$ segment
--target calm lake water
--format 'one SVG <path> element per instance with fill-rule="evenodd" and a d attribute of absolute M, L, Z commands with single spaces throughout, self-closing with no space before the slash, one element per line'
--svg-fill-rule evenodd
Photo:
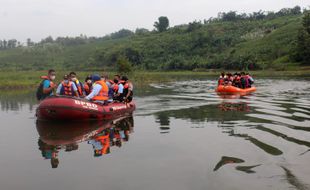
<path fill-rule="evenodd" d="M 254 95 L 243 97 L 220 97 L 214 93 L 215 80 L 199 80 L 183 81 L 165 84 L 154 84 L 146 89 L 139 89 L 135 98 L 137 109 L 132 118 L 122 118 L 112 121 L 77 123 L 56 123 L 36 122 L 35 111 L 37 105 L 32 93 L 2 92 L 0 96 L 1 105 L 0 118 L 0 148 L 1 152 L 0 163 L 0 190 L 62 190 L 95 190 L 99 189 L 120 190 L 206 190 L 204 189 L 217 190 L 233 189 L 237 190 L 294 189 L 302 190 L 310 188 L 310 81 L 297 79 L 265 79 L 257 80 L 258 91 Z"/>

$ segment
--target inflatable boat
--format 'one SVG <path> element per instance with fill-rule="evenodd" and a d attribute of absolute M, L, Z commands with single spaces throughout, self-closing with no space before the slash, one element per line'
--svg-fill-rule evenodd
<path fill-rule="evenodd" d="M 100 120 L 113 119 L 122 116 L 126 116 L 131 115 L 135 109 L 135 102 L 125 103 L 111 103 L 107 105 L 102 105 L 83 99 L 71 97 L 66 97 L 62 96 L 56 97 L 51 97 L 47 98 L 40 103 L 36 111 L 36 115 L 39 120 L 68 120 L 72 121 L 91 120 Z"/>
<path fill-rule="evenodd" d="M 243 89 L 233 86 L 227 85 L 219 85 L 216 89 L 215 91 L 219 94 L 229 95 L 233 95 L 237 94 L 242 96 L 250 94 L 256 91 L 256 87 L 252 86 L 254 87 Z"/>

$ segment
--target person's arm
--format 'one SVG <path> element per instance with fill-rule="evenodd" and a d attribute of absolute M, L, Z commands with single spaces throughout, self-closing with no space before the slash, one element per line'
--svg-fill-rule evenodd
<path fill-rule="evenodd" d="M 102 86 L 97 84 L 95 85 L 94 86 L 91 93 L 87 96 L 86 95 L 85 99 L 90 100 L 94 97 L 98 95 L 102 87 L 100 87 Z"/>
<path fill-rule="evenodd" d="M 128 92 L 125 98 L 127 99 L 130 95 L 133 90 L 133 86 L 132 83 L 129 83 L 128 90 Z"/>
<path fill-rule="evenodd" d="M 52 92 L 52 91 L 55 87 L 55 85 L 48 80 L 45 80 L 43 84 L 43 92 L 44 94 L 48 94 Z"/>
<path fill-rule="evenodd" d="M 77 97 L 79 97 L 79 95 L 77 87 L 74 82 L 73 84 L 72 82 L 73 92 L 74 90 L 74 95 Z"/>
<path fill-rule="evenodd" d="M 85 95 L 86 97 L 86 93 L 84 85 L 82 82 L 79 82 L 81 87 L 82 93 L 83 98 Z"/>
<path fill-rule="evenodd" d="M 57 88 L 56 93 L 57 96 L 59 96 L 61 91 L 62 85 L 61 83 L 60 83 Z"/>

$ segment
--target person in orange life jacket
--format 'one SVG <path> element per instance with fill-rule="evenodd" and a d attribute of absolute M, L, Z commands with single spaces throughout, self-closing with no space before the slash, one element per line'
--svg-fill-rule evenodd
<path fill-rule="evenodd" d="M 64 79 L 59 85 L 56 92 L 56 95 L 70 96 L 74 96 L 79 97 L 78 90 L 74 83 L 69 80 L 69 76 L 68 75 L 64 75 Z"/>
<path fill-rule="evenodd" d="M 241 75 L 239 73 L 235 73 L 234 75 L 233 82 L 233 86 L 240 88 L 241 84 L 240 78 L 241 80 Z"/>
<path fill-rule="evenodd" d="M 123 93 L 124 101 L 128 103 L 132 101 L 133 97 L 133 85 L 128 79 L 126 76 L 123 76 L 122 79 L 123 82 L 124 80 L 124 88 Z"/>
<path fill-rule="evenodd" d="M 123 89 L 124 91 L 124 84 L 123 86 L 124 81 L 121 80 L 119 75 L 115 75 L 114 78 L 114 97 L 113 99 L 114 101 L 123 102 L 124 98 Z"/>
<path fill-rule="evenodd" d="M 120 75 L 114 75 L 113 84 L 113 89 L 114 95 L 113 95 L 114 97 L 117 93 L 118 89 L 118 84 L 120 80 Z"/>
<path fill-rule="evenodd" d="M 89 74 L 89 76 L 87 76 L 85 80 L 84 87 L 85 94 L 86 96 L 90 94 L 92 90 L 92 78 Z"/>
<path fill-rule="evenodd" d="M 224 82 L 225 80 L 224 84 L 227 85 L 232 85 L 233 77 L 231 73 L 227 73 Z"/>
<path fill-rule="evenodd" d="M 91 144 L 93 146 L 94 152 L 94 157 L 99 157 L 103 155 L 104 154 L 109 154 L 110 152 L 110 143 L 109 132 L 106 130 L 100 134 L 96 135 L 93 139 L 88 141 L 88 144 Z"/>
<path fill-rule="evenodd" d="M 226 73 L 222 72 L 218 80 L 218 86 L 223 85 L 224 85 L 224 80 L 225 74 Z"/>
<path fill-rule="evenodd" d="M 113 88 L 114 83 L 111 79 L 110 81 L 109 78 L 108 74 L 104 74 L 101 76 L 101 80 L 105 82 L 107 85 L 109 90 L 108 91 L 108 98 L 109 96 L 108 103 L 114 102 L 113 101 L 113 97 L 114 93 Z"/>
<path fill-rule="evenodd" d="M 106 104 L 108 99 L 108 87 L 104 81 L 101 81 L 101 77 L 98 75 L 93 75 L 92 77 L 93 85 L 93 89 L 89 95 L 85 97 L 85 99 L 94 101 L 95 102 L 103 104 Z"/>
<path fill-rule="evenodd" d="M 80 97 L 84 97 L 85 95 L 84 87 L 82 83 L 77 79 L 77 74 L 74 72 L 70 72 L 69 76 L 71 81 L 75 84 L 78 90 L 78 93 Z"/>
<path fill-rule="evenodd" d="M 56 73 L 55 70 L 52 69 L 48 71 L 48 76 L 44 76 L 40 78 L 44 80 L 40 83 L 41 88 L 39 87 L 37 94 L 37 96 L 41 96 L 37 98 L 41 100 L 42 100 L 48 97 L 53 95 L 53 92 L 56 87 L 58 87 L 52 82 L 54 81 L 56 77 Z"/>

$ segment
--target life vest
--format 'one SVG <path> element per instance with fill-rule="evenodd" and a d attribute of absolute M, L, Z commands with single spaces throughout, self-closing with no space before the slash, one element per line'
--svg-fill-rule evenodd
<path fill-rule="evenodd" d="M 48 80 L 50 82 L 50 86 L 47 88 L 49 88 L 55 84 L 50 80 L 48 76 L 42 76 L 39 78 L 43 79 L 39 85 L 37 89 L 36 94 L 37 100 L 39 100 L 39 101 L 44 99 L 48 97 L 49 95 L 50 97 L 50 93 L 46 94 L 42 91 L 44 91 L 44 87 L 43 86 L 45 81 Z"/>
<path fill-rule="evenodd" d="M 84 88 L 86 95 L 89 95 L 90 94 L 92 90 L 92 86 L 85 82 L 84 84 Z"/>
<path fill-rule="evenodd" d="M 220 77 L 222 78 L 219 78 L 218 83 L 219 86 L 224 84 L 225 81 L 224 78 Z"/>
<path fill-rule="evenodd" d="M 108 96 L 108 92 L 109 90 L 107 84 L 103 81 L 96 81 L 98 82 L 94 82 L 96 83 L 94 84 L 101 85 L 102 88 L 101 89 L 99 93 L 99 94 L 92 98 L 92 100 L 104 101 L 109 99 Z"/>
<path fill-rule="evenodd" d="M 120 84 L 122 84 L 126 81 L 121 80 L 116 84 L 115 82 L 114 85 L 113 89 L 116 94 L 118 93 L 119 85 Z"/>
<path fill-rule="evenodd" d="M 60 95 L 70 96 L 74 96 L 73 89 L 73 84 L 70 80 L 67 84 L 64 82 L 60 83 L 62 84 L 61 92 L 60 90 Z"/>
<path fill-rule="evenodd" d="M 102 154 L 109 154 L 110 152 L 109 153 L 110 144 L 110 140 L 109 135 L 106 135 L 102 136 L 97 136 L 95 139 L 95 140 L 100 142 L 102 146 L 102 148 L 103 149 L 99 150 Z"/>
<path fill-rule="evenodd" d="M 114 93 L 117 93 L 119 88 L 118 84 L 114 84 L 113 89 Z"/>
<path fill-rule="evenodd" d="M 124 81 L 123 86 L 124 86 L 123 95 L 124 97 L 127 96 L 127 95 L 129 91 L 129 83 Z M 129 96 L 132 96 L 133 92 L 132 94 L 132 90 Z"/>
<path fill-rule="evenodd" d="M 78 90 L 78 94 L 81 96 L 84 95 L 83 91 L 83 87 L 82 83 L 77 80 L 75 81 L 74 82 L 74 83 L 76 86 Z"/>

